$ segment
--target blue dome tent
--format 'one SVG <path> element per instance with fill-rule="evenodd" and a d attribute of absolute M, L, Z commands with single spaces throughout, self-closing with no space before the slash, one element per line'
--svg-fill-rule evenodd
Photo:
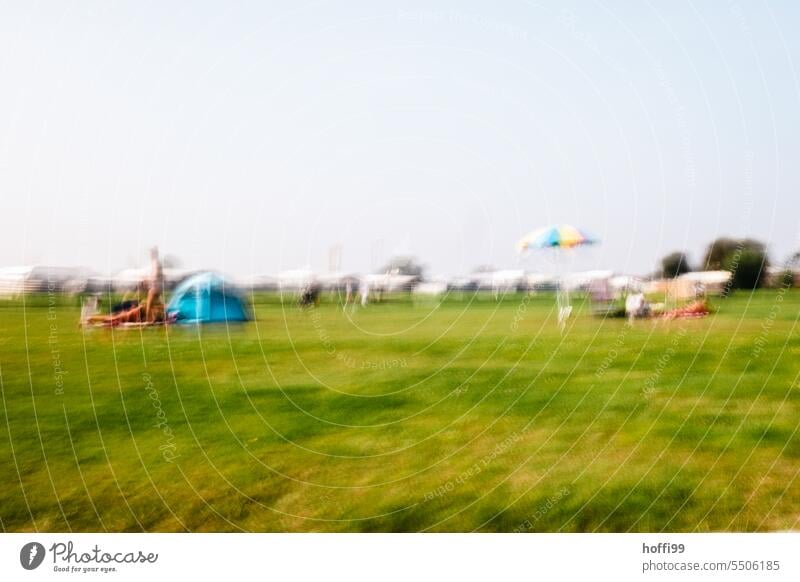
<path fill-rule="evenodd" d="M 216 273 L 210 272 L 204 272 L 189 277 L 176 288 L 167 306 L 166 311 L 170 317 L 175 317 L 178 322 L 193 323 L 232 322 L 240 322 L 248 320 L 246 304 L 239 292 L 229 283 Z"/>

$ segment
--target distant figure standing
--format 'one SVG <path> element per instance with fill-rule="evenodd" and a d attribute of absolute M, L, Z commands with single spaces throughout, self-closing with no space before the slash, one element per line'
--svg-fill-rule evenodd
<path fill-rule="evenodd" d="M 361 306 L 364 307 L 367 305 L 369 296 L 369 284 L 365 278 L 360 281 L 359 291 Z"/>
<path fill-rule="evenodd" d="M 145 320 L 151 322 L 163 319 L 163 311 L 164 307 L 161 298 L 163 291 L 163 269 L 159 257 L 158 247 L 152 247 L 150 251 L 151 271 L 145 309 Z"/>
<path fill-rule="evenodd" d="M 706 286 L 701 282 L 695 282 L 694 287 L 694 293 L 695 299 L 704 299 L 706 296 Z"/>
<path fill-rule="evenodd" d="M 635 318 L 644 317 L 648 315 L 648 306 L 643 293 L 632 293 L 627 296 L 625 303 L 625 311 L 631 324 Z"/>
<path fill-rule="evenodd" d="M 125 306 L 119 311 L 113 312 L 109 315 L 86 315 L 83 322 L 89 325 L 105 325 L 114 326 L 122 324 L 143 324 L 147 325 L 164 322 L 166 318 L 164 305 L 161 299 L 163 287 L 163 273 L 159 258 L 158 251 L 155 247 L 150 250 L 151 266 L 151 273 L 147 280 L 148 289 L 146 299 L 143 303 L 138 301 L 130 301 L 129 306 Z"/>
<path fill-rule="evenodd" d="M 163 289 L 163 269 L 159 257 L 158 247 L 152 247 L 150 250 L 150 280 L 149 278 L 150 289 L 161 293 Z"/>
<path fill-rule="evenodd" d="M 319 305 L 319 293 L 320 289 L 319 285 L 314 282 L 310 282 L 301 290 L 298 302 L 301 307 L 307 307 Z"/>
<path fill-rule="evenodd" d="M 345 285 L 345 295 L 344 307 L 345 311 L 347 307 L 353 300 L 353 286 L 352 282 L 348 279 Z"/>

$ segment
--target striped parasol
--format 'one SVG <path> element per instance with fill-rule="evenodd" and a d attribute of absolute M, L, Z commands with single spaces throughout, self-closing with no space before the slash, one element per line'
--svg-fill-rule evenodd
<path fill-rule="evenodd" d="M 563 224 L 551 226 L 534 231 L 524 237 L 516 244 L 520 253 L 532 248 L 537 249 L 570 249 L 584 245 L 592 244 L 597 241 L 572 225 Z M 568 287 L 560 276 L 556 296 L 558 322 L 563 334 L 565 329 L 566 319 L 570 316 L 572 309 Z"/>
<path fill-rule="evenodd" d="M 574 226 L 565 224 L 546 227 L 532 232 L 520 240 L 517 245 L 520 252 L 533 248 L 552 248 L 556 247 L 565 248 L 572 248 L 583 245 L 596 243 L 596 241 Z"/>

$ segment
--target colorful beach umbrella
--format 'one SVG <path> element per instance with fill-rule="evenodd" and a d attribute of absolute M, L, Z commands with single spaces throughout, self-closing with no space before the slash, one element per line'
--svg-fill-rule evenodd
<path fill-rule="evenodd" d="M 516 246 L 521 253 L 531 248 L 538 249 L 569 249 L 588 244 L 592 244 L 597 241 L 572 225 L 562 224 L 547 227 L 534 231 L 521 239 Z M 572 310 L 568 288 L 561 277 L 557 288 L 556 297 L 558 323 L 563 333 L 567 319 L 570 315 Z"/>
<path fill-rule="evenodd" d="M 573 248 L 577 246 L 594 243 L 596 241 L 574 226 L 566 224 L 555 225 L 536 230 L 522 238 L 517 245 L 521 252 L 531 248 Z"/>

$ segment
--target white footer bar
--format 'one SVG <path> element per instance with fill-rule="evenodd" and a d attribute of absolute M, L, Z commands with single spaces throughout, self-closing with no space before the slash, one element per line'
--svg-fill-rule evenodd
<path fill-rule="evenodd" d="M 267 580 L 381 581 L 444 580 L 668 580 L 800 580 L 800 533 L 734 534 L 251 534 L 15 534 L 0 534 L 0 580 L 72 579 L 77 580 L 177 580 L 193 574 L 207 581 L 212 576 Z"/>

